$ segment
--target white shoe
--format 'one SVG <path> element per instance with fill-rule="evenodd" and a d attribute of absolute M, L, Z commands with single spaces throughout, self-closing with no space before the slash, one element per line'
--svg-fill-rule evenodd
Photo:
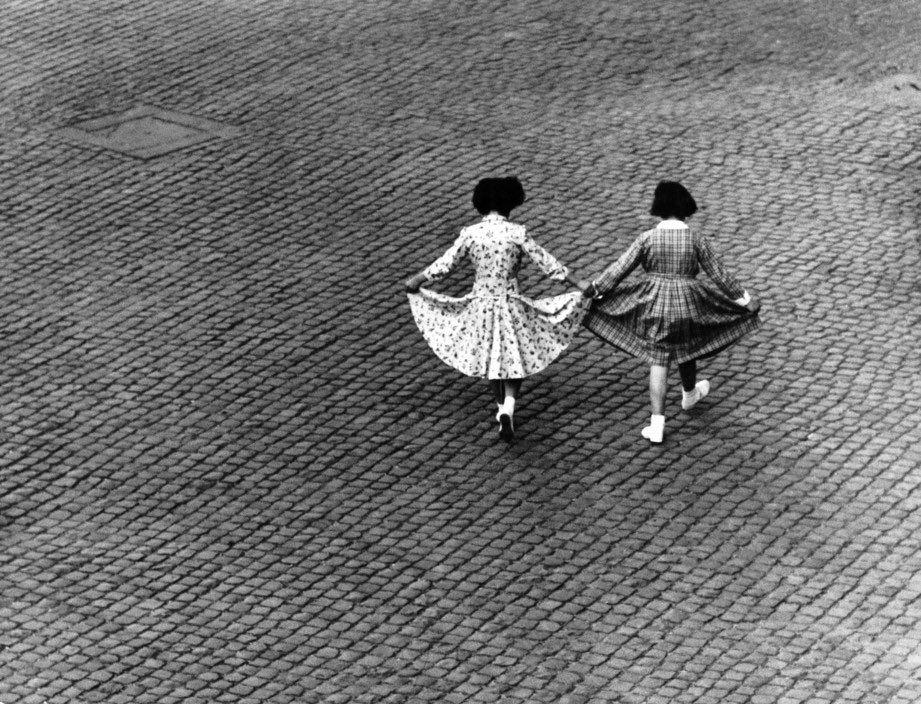
<path fill-rule="evenodd" d="M 653 443 L 660 443 L 663 441 L 664 431 L 664 415 L 652 415 L 650 421 L 650 425 L 642 429 L 641 433 L 643 437 Z"/>
<path fill-rule="evenodd" d="M 707 395 L 710 389 L 710 384 L 708 380 L 704 380 L 697 382 L 693 391 L 689 392 L 682 390 L 682 400 L 681 405 L 683 410 L 689 410 Z"/>
<path fill-rule="evenodd" d="M 496 419 L 499 425 L 499 434 L 501 439 L 507 442 L 511 442 L 514 438 L 514 425 L 513 421 L 514 399 L 511 403 L 507 400 L 505 404 L 498 404 L 498 410 L 496 415 Z"/>

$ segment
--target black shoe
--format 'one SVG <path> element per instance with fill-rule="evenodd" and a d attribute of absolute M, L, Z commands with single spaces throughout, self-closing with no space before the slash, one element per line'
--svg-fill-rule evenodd
<path fill-rule="evenodd" d="M 512 416 L 506 413 L 500 413 L 498 416 L 499 426 L 500 424 L 499 434 L 501 439 L 507 442 L 511 442 L 514 438 L 514 432 Z"/>

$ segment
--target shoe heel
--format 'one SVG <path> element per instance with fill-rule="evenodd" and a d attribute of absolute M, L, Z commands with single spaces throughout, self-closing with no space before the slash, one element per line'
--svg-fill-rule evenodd
<path fill-rule="evenodd" d="M 514 434 L 513 421 L 511 416 L 505 413 L 501 413 L 498 418 L 500 427 L 499 432 L 500 438 L 505 441 L 509 442 L 514 439 Z"/>
<path fill-rule="evenodd" d="M 651 418 L 650 425 L 643 428 L 641 432 L 641 435 L 652 443 L 662 443 L 664 435 L 664 416 L 660 415 L 653 415 Z"/>

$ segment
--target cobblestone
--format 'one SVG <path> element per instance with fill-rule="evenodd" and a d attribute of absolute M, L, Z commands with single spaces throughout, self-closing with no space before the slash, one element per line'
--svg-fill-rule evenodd
<path fill-rule="evenodd" d="M 0 160 L 0 308 L 4 363 L 0 376 L 0 701 L 4 704 L 502 702 L 741 704 L 914 704 L 921 699 L 921 595 L 919 401 L 918 102 L 908 91 L 921 63 L 920 22 L 913 0 L 823 3 L 735 0 L 460 3 L 383 0 L 40 3 L 17 0 L 4 7 Z M 483 385 L 449 371 L 430 353 L 413 325 L 399 284 L 435 256 L 470 219 L 469 190 L 485 173 L 519 174 L 529 195 L 518 215 L 538 239 L 582 276 L 597 273 L 646 225 L 649 191 L 663 177 L 687 182 L 703 206 L 696 218 L 763 305 L 764 329 L 703 367 L 715 389 L 694 413 L 670 413 L 666 443 L 648 448 L 637 435 L 647 412 L 644 368 L 583 334 L 551 369 L 528 382 L 516 416 L 521 438 L 511 447 L 497 442 Z M 216 121 L 232 134 L 144 160 L 67 140 L 65 128 L 141 105 Z M 536 294 L 559 290 L 529 271 L 524 284 Z M 444 288 L 464 290 L 458 274 Z"/>

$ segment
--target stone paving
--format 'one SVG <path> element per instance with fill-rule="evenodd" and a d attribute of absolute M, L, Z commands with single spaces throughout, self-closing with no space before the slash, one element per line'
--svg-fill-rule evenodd
<path fill-rule="evenodd" d="M 921 383 L 918 231 L 921 184 L 921 14 L 914 0 L 605 2 L 380 0 L 41 3 L 7 0 L 0 15 L 0 282 L 0 703 L 11 704 L 526 702 L 657 704 L 915 703 L 921 700 Z M 647 226 L 650 191 L 664 177 L 685 181 L 703 207 L 695 218 L 763 306 L 764 329 L 702 367 L 715 388 L 698 409 L 682 415 L 675 378 L 664 444 L 650 447 L 638 436 L 647 414 L 646 369 L 583 332 L 558 363 L 525 384 L 514 445 L 498 442 L 485 383 L 455 374 L 431 354 L 412 323 L 401 283 L 447 247 L 460 228 L 476 219 L 468 197 L 478 177 L 509 172 L 522 178 L 530 199 L 515 215 L 540 242 L 585 278 L 598 272 Z M 143 160 L 70 138 L 67 128 L 143 105 L 225 124 L 227 134 Z M 525 284 L 536 296 L 563 289 L 529 272 Z M 469 284 L 462 271 L 442 288 L 460 292 Z"/>

